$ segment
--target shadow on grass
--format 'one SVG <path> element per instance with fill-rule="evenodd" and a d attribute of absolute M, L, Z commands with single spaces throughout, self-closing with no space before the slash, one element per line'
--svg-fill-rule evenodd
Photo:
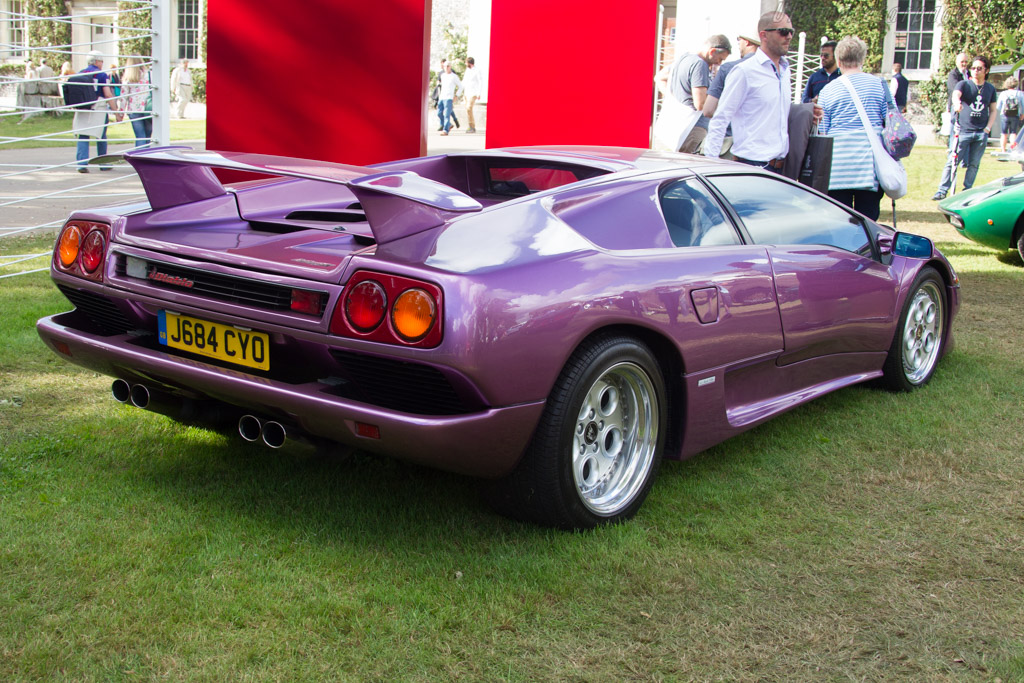
<path fill-rule="evenodd" d="M 404 555 L 430 555 L 440 543 L 492 544 L 514 538 L 524 542 L 543 542 L 569 535 L 501 518 L 480 499 L 477 480 L 360 452 L 346 458 L 318 454 L 312 447 L 293 443 L 278 451 L 242 442 L 236 435 L 215 436 L 212 432 L 181 427 L 163 418 L 136 412 L 152 422 L 141 429 L 149 443 L 160 443 L 149 452 L 121 456 L 117 469 L 124 481 L 111 482 L 113 487 L 139 487 L 171 506 L 192 506 L 201 518 L 222 519 L 225 527 L 234 527 L 233 518 L 242 517 L 273 536 L 308 535 L 367 546 L 401 547 Z M 825 396 L 682 462 L 666 461 L 638 525 L 658 527 L 660 533 L 682 534 L 721 544 L 740 533 L 737 520 L 749 519 L 752 525 L 782 498 L 788 510 L 817 503 L 803 499 L 802 486 L 808 476 L 808 460 L 817 458 L 821 444 L 831 442 L 821 423 L 854 419 L 871 424 L 876 406 L 890 403 L 895 395 L 866 384 Z M 943 394 L 941 376 L 936 387 L 904 399 L 912 404 Z M 481 443 L 481 457 L 486 457 L 487 445 Z M 140 419 L 127 412 L 123 420 Z"/>
<path fill-rule="evenodd" d="M 1024 259 L 1022 259 L 1020 253 L 1016 250 L 1006 250 L 1008 251 L 998 253 L 996 257 L 999 261 L 1007 265 L 1015 267 L 1024 267 Z"/>

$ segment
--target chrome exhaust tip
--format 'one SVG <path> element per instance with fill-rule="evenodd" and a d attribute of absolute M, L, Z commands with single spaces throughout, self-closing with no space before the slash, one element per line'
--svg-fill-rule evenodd
<path fill-rule="evenodd" d="M 113 398 L 120 403 L 126 403 L 130 400 L 131 388 L 127 381 L 121 379 L 117 379 L 112 383 L 111 390 Z"/>
<path fill-rule="evenodd" d="M 238 433 L 245 441 L 254 442 L 259 439 L 262 428 L 260 420 L 255 416 L 247 414 L 242 416 L 238 422 Z"/>
<path fill-rule="evenodd" d="M 130 392 L 130 399 L 132 404 L 137 407 L 145 409 L 149 405 L 151 398 L 149 390 L 144 385 L 136 384 L 131 387 Z"/>
<path fill-rule="evenodd" d="M 285 428 L 282 424 L 272 421 L 268 421 L 263 426 L 261 432 L 261 436 L 264 443 L 268 446 L 275 449 L 281 448 L 284 444 L 287 438 L 287 433 Z"/>

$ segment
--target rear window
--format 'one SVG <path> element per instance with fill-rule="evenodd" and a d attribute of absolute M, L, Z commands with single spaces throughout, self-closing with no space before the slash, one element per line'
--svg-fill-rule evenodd
<path fill-rule="evenodd" d="M 513 166 L 489 166 L 488 171 L 488 182 L 490 194 L 510 196 L 523 196 L 528 194 L 558 187 L 575 182 L 581 179 L 574 170 L 567 169 L 563 167 L 546 166 L 517 167 Z"/>

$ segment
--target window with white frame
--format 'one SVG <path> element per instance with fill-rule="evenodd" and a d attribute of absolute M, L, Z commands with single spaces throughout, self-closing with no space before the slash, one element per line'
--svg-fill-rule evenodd
<path fill-rule="evenodd" d="M 10 58 L 19 59 L 27 57 L 27 23 L 24 17 L 24 0 L 6 0 L 2 6 L 4 11 L 0 17 L 2 21 L 2 32 L 0 32 L 0 41 L 4 42 L 1 58 Z"/>
<path fill-rule="evenodd" d="M 201 11 L 200 0 L 177 0 L 176 18 L 177 22 L 177 55 L 178 59 L 200 60 L 200 31 Z"/>
<path fill-rule="evenodd" d="M 897 8 L 895 38 L 895 47 L 893 61 L 902 64 L 904 69 L 931 69 L 935 28 L 936 0 L 899 0 Z"/>

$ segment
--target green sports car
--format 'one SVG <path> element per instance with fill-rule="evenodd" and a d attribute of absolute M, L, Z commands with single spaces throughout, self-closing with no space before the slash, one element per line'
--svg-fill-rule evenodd
<path fill-rule="evenodd" d="M 1024 260 L 1024 172 L 1014 176 L 1006 177 L 946 198 L 940 202 L 939 209 L 959 233 L 972 241 L 1001 250 L 1017 248 Z"/>

